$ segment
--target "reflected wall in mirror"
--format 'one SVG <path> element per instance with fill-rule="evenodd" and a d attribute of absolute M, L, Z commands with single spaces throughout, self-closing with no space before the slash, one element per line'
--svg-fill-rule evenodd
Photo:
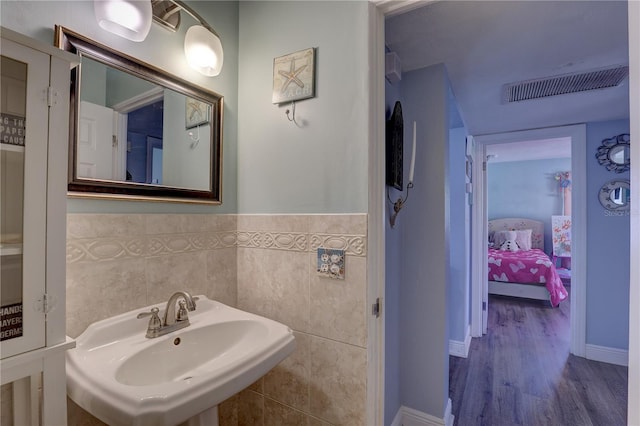
<path fill-rule="evenodd" d="M 630 134 L 620 134 L 620 135 L 607 139 L 603 140 L 601 145 L 598 149 L 596 155 L 598 162 L 608 170 L 620 173 L 628 171 L 630 167 Z"/>
<path fill-rule="evenodd" d="M 72 71 L 71 109 L 70 120 L 69 194 L 73 196 L 107 198 L 117 198 L 182 202 L 221 203 L 221 170 L 223 97 L 215 93 L 194 85 L 60 26 L 56 26 L 56 46 L 79 55 L 81 64 Z"/>
<path fill-rule="evenodd" d="M 626 180 L 612 180 L 612 181 L 605 183 L 601 188 L 599 192 L 599 201 L 604 208 L 610 211 L 628 211 L 630 208 L 630 182 Z"/>

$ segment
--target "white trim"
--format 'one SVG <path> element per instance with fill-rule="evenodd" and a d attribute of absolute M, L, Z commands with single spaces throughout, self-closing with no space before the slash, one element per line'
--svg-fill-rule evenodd
<path fill-rule="evenodd" d="M 367 309 L 368 346 L 366 414 L 367 424 L 384 424 L 385 388 L 384 378 L 385 358 L 385 317 L 384 313 L 385 275 L 385 227 L 386 215 L 384 191 L 385 185 L 385 100 L 384 77 L 385 71 L 384 38 L 384 14 L 372 4 L 369 4 L 369 65 L 370 71 L 368 84 L 370 89 L 369 114 L 368 189 L 368 224 L 367 237 L 368 241 L 367 258 L 367 308 L 373 305 L 378 298 L 381 304 L 380 309 L 381 315 L 376 317 Z"/>
<path fill-rule="evenodd" d="M 408 12 L 426 5 L 426 4 L 434 2 L 439 0 L 400 0 L 402 1 L 394 0 L 369 0 L 387 17 L 389 17 Z"/>
<path fill-rule="evenodd" d="M 124 114 L 154 103 L 164 98 L 164 87 L 154 87 L 154 88 L 113 105 L 111 108 L 118 113 Z"/>
<path fill-rule="evenodd" d="M 47 43 L 42 42 L 3 26 L 1 29 L 2 38 L 42 52 L 53 57 L 61 59 L 67 63 L 72 67 L 79 64 L 79 57 L 77 55 Z"/>
<path fill-rule="evenodd" d="M 454 421 L 454 417 L 452 414 L 452 406 L 451 399 L 448 399 L 443 419 L 422 412 L 405 406 L 401 406 L 393 420 L 390 426 L 453 426 Z"/>
<path fill-rule="evenodd" d="M 634 1 L 628 1 L 629 73 L 630 116 L 635 118 L 630 120 L 631 148 L 631 175 L 630 180 L 632 188 L 640 188 L 640 136 L 640 120 L 636 120 L 640 115 L 640 2 Z M 630 265 L 629 312 L 629 350 L 627 422 L 631 425 L 640 425 L 640 262 L 632 261 Z M 640 259 L 640 203 L 636 202 L 631 203 L 630 226 L 630 259 Z"/>
<path fill-rule="evenodd" d="M 587 274 L 586 270 L 587 260 L 587 178 L 586 125 L 575 126 L 572 136 L 571 150 L 572 156 L 571 162 L 572 166 L 572 213 L 572 257 L 571 261 L 572 273 L 572 282 L 585 285 L 573 285 L 571 289 L 570 308 L 570 321 L 571 335 L 570 350 L 572 354 L 579 356 L 585 356 L 586 334 L 586 296 Z"/>
<path fill-rule="evenodd" d="M 452 340 L 449 341 L 449 355 L 465 358 L 469 357 L 468 356 L 469 350 L 471 342 L 471 330 L 470 325 L 467 325 L 464 341 L 460 341 Z"/>
<path fill-rule="evenodd" d="M 476 230 L 473 241 L 472 264 L 482 266 L 473 270 L 471 331 L 473 337 L 482 336 L 482 309 L 483 287 L 487 285 L 487 274 L 486 267 L 487 245 L 483 242 L 487 241 L 487 210 L 484 201 L 485 196 L 486 180 L 482 170 L 482 164 L 486 150 L 486 145 L 527 140 L 545 139 L 570 136 L 572 140 L 572 203 L 574 207 L 572 211 L 572 239 L 573 245 L 572 268 L 572 281 L 579 283 L 587 283 L 586 266 L 587 242 L 586 237 L 586 208 L 581 207 L 586 205 L 586 125 L 576 125 L 529 130 L 491 135 L 475 136 L 477 146 L 474 167 L 474 209 L 472 229 Z M 584 357 L 586 341 L 586 285 L 573 285 L 572 289 L 571 302 L 571 353 Z"/>
<path fill-rule="evenodd" d="M 471 294 L 471 333 L 472 337 L 482 337 L 483 333 L 483 311 L 482 307 L 484 290 L 483 283 L 488 275 L 488 268 L 486 260 L 487 256 L 485 241 L 488 241 L 487 232 L 487 209 L 485 206 L 485 183 L 483 167 L 486 162 L 486 149 L 484 144 L 480 143 L 478 139 L 474 137 L 474 158 L 472 164 L 472 192 L 473 200 L 471 216 L 472 216 L 471 258 L 471 265 L 476 265 L 471 272 L 472 285 Z"/>
<path fill-rule="evenodd" d="M 607 347 L 590 344 L 586 344 L 586 359 L 624 366 L 628 366 L 628 351 L 622 349 Z"/>
<path fill-rule="evenodd" d="M 403 416 L 403 407 L 400 407 L 395 416 L 390 426 L 403 426 L 402 420 Z"/>

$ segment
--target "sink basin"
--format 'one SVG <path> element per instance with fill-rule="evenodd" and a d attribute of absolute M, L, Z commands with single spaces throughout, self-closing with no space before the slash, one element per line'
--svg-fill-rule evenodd
<path fill-rule="evenodd" d="M 137 314 L 150 311 L 153 305 L 92 324 L 77 338 L 76 348 L 67 352 L 67 393 L 72 400 L 99 419 L 111 425 L 176 425 L 210 409 L 254 382 L 288 356 L 295 349 L 295 340 L 292 331 L 283 324 L 230 307 L 202 296 L 198 296 L 197 309 L 189 314 L 190 326 L 157 338 L 149 339 L 144 336 L 148 321 L 136 319 Z M 156 305 L 163 310 L 165 305 Z"/>

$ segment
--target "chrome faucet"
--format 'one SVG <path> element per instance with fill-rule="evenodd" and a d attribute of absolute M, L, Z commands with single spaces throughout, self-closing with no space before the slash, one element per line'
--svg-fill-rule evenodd
<path fill-rule="evenodd" d="M 152 308 L 150 312 L 146 312 L 138 314 L 138 319 L 150 316 L 150 318 L 146 334 L 146 338 L 155 338 L 186 327 L 190 325 L 188 317 L 188 311 L 195 311 L 197 297 L 192 297 L 187 291 L 177 291 L 168 300 L 162 321 L 160 320 L 158 307 Z M 176 303 L 180 306 L 176 315 Z"/>

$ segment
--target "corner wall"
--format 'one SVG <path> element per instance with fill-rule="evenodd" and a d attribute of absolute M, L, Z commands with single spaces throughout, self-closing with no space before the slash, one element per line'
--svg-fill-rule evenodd
<path fill-rule="evenodd" d="M 630 213 L 619 216 L 613 216 L 602 207 L 598 200 L 598 193 L 602 185 L 614 179 L 630 179 L 630 172 L 618 174 L 607 170 L 596 161 L 595 154 L 603 139 L 610 138 L 622 133 L 629 133 L 629 119 L 603 122 L 595 122 L 587 124 L 587 255 L 587 312 L 586 335 L 587 350 L 591 346 L 626 350 L 629 346 L 629 308 L 630 262 L 637 262 L 629 258 L 630 248 Z"/>
<path fill-rule="evenodd" d="M 356 1 L 242 1 L 240 5 L 240 54 L 239 119 L 241 124 L 238 135 L 238 192 L 239 212 L 244 214 L 267 213 L 362 213 L 368 211 L 368 106 L 369 102 L 368 3 Z M 276 105 L 272 103 L 274 58 L 312 47 L 316 49 L 316 97 L 295 102 L 296 123 L 288 120 L 285 110 L 294 111 L 291 103 Z"/>
<path fill-rule="evenodd" d="M 400 384 L 402 405 L 438 418 L 444 418 L 448 395 L 449 357 L 448 353 L 449 335 L 447 312 L 450 282 L 449 260 L 449 155 L 448 80 L 444 65 L 435 65 L 430 67 L 404 73 L 401 91 L 405 123 L 417 122 L 417 145 L 415 167 L 415 185 L 408 203 L 401 213 L 402 227 L 402 275 L 400 293 Z M 405 126 L 405 139 L 411 139 L 412 126 Z"/>
<path fill-rule="evenodd" d="M 466 357 L 470 340 L 470 323 L 469 319 L 470 293 L 470 214 L 469 195 L 466 191 L 466 183 L 471 181 L 466 172 L 466 142 L 467 130 L 462 127 L 449 130 L 449 144 L 450 214 L 450 292 L 448 310 L 450 349 L 450 354 Z"/>
<path fill-rule="evenodd" d="M 367 278 L 367 215 L 239 215 L 238 221 L 238 308 L 282 322 L 294 330 L 297 344 L 295 352 L 242 395 L 239 402 L 251 401 L 240 414 L 254 419 L 240 424 L 268 425 L 321 423 L 364 426 L 366 421 L 367 363 L 367 304 L 366 300 Z M 338 280 L 317 276 L 317 247 L 345 249 L 345 280 Z"/>

